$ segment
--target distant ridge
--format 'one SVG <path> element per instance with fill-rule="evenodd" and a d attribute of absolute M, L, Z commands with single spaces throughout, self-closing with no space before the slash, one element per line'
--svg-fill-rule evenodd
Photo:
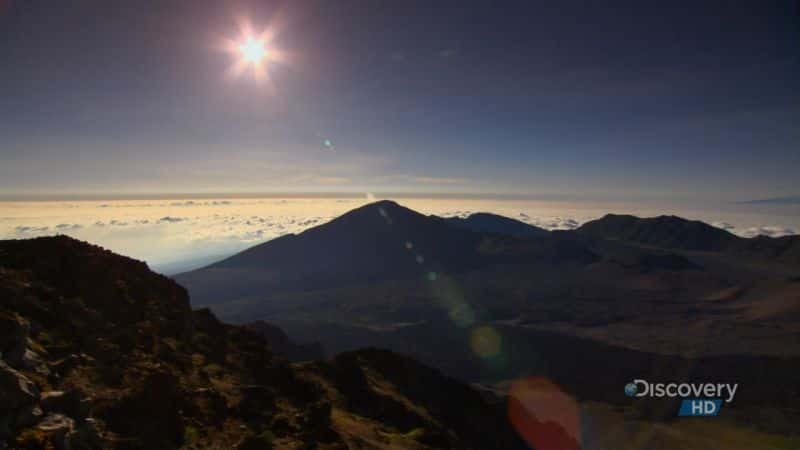
<path fill-rule="evenodd" d="M 711 251 L 721 251 L 739 238 L 727 231 L 712 226 L 703 222 L 684 219 L 676 216 L 660 216 L 652 218 L 641 218 L 630 215 L 607 214 L 602 218 L 588 222 L 577 229 L 578 233 L 592 237 L 628 241 L 658 247 L 688 250 Z"/>
<path fill-rule="evenodd" d="M 549 235 L 549 231 L 526 223 L 521 221 L 503 216 L 490 213 L 481 212 L 472 214 L 465 218 L 455 217 L 443 219 L 448 223 L 462 228 L 469 229 L 473 231 L 506 234 L 519 237 L 543 237 Z"/>
<path fill-rule="evenodd" d="M 420 260 L 435 265 L 450 268 L 466 267 L 472 265 L 474 251 L 472 247 L 481 237 L 466 230 L 456 229 L 439 219 L 431 218 L 399 205 L 393 201 L 383 200 L 354 209 L 327 223 L 307 230 L 297 235 L 287 235 L 251 248 L 210 266 L 214 268 L 277 268 L 287 276 L 290 269 L 294 275 L 315 276 L 326 274 L 333 276 L 343 276 L 349 274 L 360 279 L 379 275 L 387 269 L 397 274 L 419 271 Z"/>
<path fill-rule="evenodd" d="M 191 288 L 193 304 L 212 304 L 266 289 L 299 287 L 303 289 L 424 274 L 426 270 L 461 270 L 476 266 L 480 262 L 476 255 L 476 248 L 481 236 L 468 230 L 453 227 L 440 219 L 426 216 L 387 200 L 372 203 L 350 211 L 332 221 L 297 234 L 286 235 L 250 248 L 215 264 L 176 276 L 177 281 Z"/>
<path fill-rule="evenodd" d="M 435 216 L 425 216 L 387 199 L 356 208 L 329 222 L 295 235 L 287 235 L 253 247 L 205 268 L 177 275 L 175 279 L 190 289 L 194 305 L 207 305 L 276 290 L 311 289 L 427 275 L 432 272 L 460 272 L 483 267 L 499 262 L 543 261 L 564 261 L 591 262 L 595 257 L 579 243 L 554 239 L 522 240 L 510 235 L 500 235 L 477 232 Z"/>
<path fill-rule="evenodd" d="M 585 224 L 575 231 L 548 232 L 514 220 L 491 214 L 483 214 L 455 220 L 423 215 L 387 199 L 356 208 L 331 221 L 295 235 L 287 235 L 255 246 L 214 264 L 174 276 L 176 280 L 188 289 L 194 306 L 210 306 L 240 302 L 260 302 L 286 292 L 305 292 L 358 285 L 367 285 L 382 281 L 436 278 L 440 274 L 456 274 L 505 265 L 554 265 L 567 263 L 584 265 L 599 261 L 603 252 L 618 252 L 606 246 L 594 246 L 599 241 L 614 241 L 670 251 L 679 250 L 733 253 L 737 255 L 800 265 L 800 237 L 745 239 L 705 223 L 672 216 L 649 218 L 611 214 Z M 649 270 L 686 269 L 694 266 L 684 261 L 659 257 L 644 257 L 626 262 Z"/>
<path fill-rule="evenodd" d="M 682 250 L 732 253 L 769 259 L 794 265 L 800 265 L 800 236 L 796 235 L 773 238 L 762 236 L 747 238 L 737 236 L 727 231 L 700 221 L 686 219 L 675 216 L 660 216 L 652 218 L 641 218 L 630 215 L 609 214 L 601 218 L 587 222 L 575 231 L 586 237 L 624 241 L 653 247 Z"/>

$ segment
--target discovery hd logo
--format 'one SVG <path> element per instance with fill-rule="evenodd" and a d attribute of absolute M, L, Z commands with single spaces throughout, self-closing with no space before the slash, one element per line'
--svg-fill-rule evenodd
<path fill-rule="evenodd" d="M 624 389 L 626 395 L 630 397 L 682 398 L 678 416 L 717 416 L 723 404 L 733 401 L 739 384 L 721 383 L 651 383 L 645 380 L 637 379 L 627 384 Z"/>

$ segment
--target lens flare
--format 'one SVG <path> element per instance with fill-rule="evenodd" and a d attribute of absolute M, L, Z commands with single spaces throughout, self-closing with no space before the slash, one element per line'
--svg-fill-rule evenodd
<path fill-rule="evenodd" d="M 545 377 L 531 377 L 514 381 L 509 392 L 508 412 L 512 424 L 520 436 L 534 448 L 541 449 L 577 450 L 581 448 L 580 440 L 580 413 L 577 403 L 554 383 Z"/>
<path fill-rule="evenodd" d="M 237 78 L 248 72 L 252 73 L 253 78 L 258 81 L 266 81 L 271 85 L 268 68 L 275 63 L 285 63 L 287 59 L 286 54 L 275 47 L 274 40 L 277 35 L 277 27 L 274 23 L 260 32 L 256 32 L 248 20 L 239 20 L 239 37 L 234 39 L 228 38 L 222 40 L 222 48 L 234 58 L 233 64 L 228 71 L 228 75 Z"/>
<path fill-rule="evenodd" d="M 470 341 L 471 348 L 477 355 L 485 359 L 489 359 L 498 355 L 501 348 L 501 338 L 495 329 L 489 326 L 482 326 L 473 330 Z"/>
<path fill-rule="evenodd" d="M 242 58 L 247 62 L 251 64 L 261 64 L 263 60 L 267 57 L 268 53 L 263 40 L 259 40 L 249 37 L 244 43 L 240 44 L 239 49 Z"/>

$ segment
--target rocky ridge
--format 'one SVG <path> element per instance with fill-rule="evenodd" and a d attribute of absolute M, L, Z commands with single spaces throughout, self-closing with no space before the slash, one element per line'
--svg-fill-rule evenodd
<path fill-rule="evenodd" d="M 220 323 L 208 309 L 192 311 L 185 290 L 168 278 L 153 273 L 142 263 L 64 236 L 18 241 L 0 241 L 0 449 L 146 449 L 209 448 L 263 449 L 274 448 L 523 448 L 505 419 L 505 408 L 488 402 L 478 392 L 412 360 L 387 351 L 365 350 L 340 355 L 331 360 L 293 364 L 273 354 L 267 341 L 251 329 Z"/>

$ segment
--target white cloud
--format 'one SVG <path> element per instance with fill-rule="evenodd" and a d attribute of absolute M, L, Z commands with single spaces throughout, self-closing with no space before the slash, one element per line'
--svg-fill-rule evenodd
<path fill-rule="evenodd" d="M 15 229 L 16 233 L 22 235 L 27 235 L 31 234 L 35 235 L 38 234 L 45 233 L 49 230 L 49 226 L 16 226 Z"/>
<path fill-rule="evenodd" d="M 740 236 L 747 237 L 763 236 L 772 237 L 778 237 L 798 234 L 796 230 L 791 228 L 779 226 L 761 226 L 757 227 L 750 227 L 738 233 Z"/>
<path fill-rule="evenodd" d="M 128 200 L 79 203 L 79 208 L 66 204 L 41 205 L 33 203 L 24 208 L 18 204 L 0 211 L 0 239 L 24 238 L 61 233 L 98 244 L 111 250 L 156 264 L 203 254 L 222 254 L 235 251 L 290 233 L 296 234 L 324 223 L 363 203 L 366 199 L 311 199 L 295 198 L 287 200 L 268 198 L 264 199 L 209 199 L 205 200 L 165 199 L 148 203 Z M 493 212 L 550 230 L 569 230 L 596 216 L 595 212 L 544 210 L 506 203 L 468 202 L 458 199 L 413 205 L 414 201 L 400 202 L 421 212 L 446 217 L 466 217 L 477 211 Z M 744 236 L 766 235 L 774 237 L 796 233 L 797 224 L 753 226 L 740 226 L 735 219 L 729 222 L 715 222 L 714 225 Z M 765 217 L 762 224 L 778 223 Z"/>
<path fill-rule="evenodd" d="M 739 228 L 731 223 L 719 221 L 711 222 L 711 225 L 735 234 L 741 237 L 750 238 L 758 236 L 777 237 L 799 234 L 797 230 L 790 227 L 771 225 L 754 226 L 745 228 Z"/>
<path fill-rule="evenodd" d="M 735 226 L 727 222 L 717 221 L 711 223 L 712 226 L 728 231 L 732 231 L 736 228 Z"/>
<path fill-rule="evenodd" d="M 522 217 L 522 221 L 523 221 L 532 225 L 549 230 L 571 230 L 579 227 L 582 222 L 576 218 L 556 216 L 550 217 Z"/>

